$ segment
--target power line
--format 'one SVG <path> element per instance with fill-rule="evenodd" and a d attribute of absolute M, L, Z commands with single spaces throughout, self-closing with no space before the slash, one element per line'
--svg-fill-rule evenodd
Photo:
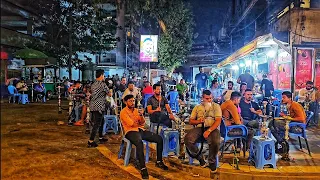
<path fill-rule="evenodd" d="M 289 31 L 291 32 L 295 35 L 300 36 L 306 38 L 318 40 L 320 40 L 320 38 L 312 37 L 305 36 L 297 33 L 295 32 Z"/>

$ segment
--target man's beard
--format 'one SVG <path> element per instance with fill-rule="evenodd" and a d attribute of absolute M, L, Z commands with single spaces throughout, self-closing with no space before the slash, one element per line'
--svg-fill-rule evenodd
<path fill-rule="evenodd" d="M 248 98 L 245 100 L 249 101 L 252 101 L 252 98 Z"/>
<path fill-rule="evenodd" d="M 155 93 L 157 92 L 153 93 L 156 95 L 160 95 L 160 93 Z"/>
<path fill-rule="evenodd" d="M 312 89 L 312 87 L 310 88 L 306 87 L 306 88 L 308 91 Z"/>

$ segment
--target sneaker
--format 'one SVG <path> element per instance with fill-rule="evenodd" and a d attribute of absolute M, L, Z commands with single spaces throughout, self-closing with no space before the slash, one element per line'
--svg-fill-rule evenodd
<path fill-rule="evenodd" d="M 216 163 L 210 163 L 208 167 L 210 168 L 211 172 L 216 172 L 217 170 Z"/>
<path fill-rule="evenodd" d="M 142 168 L 141 171 L 142 180 L 143 179 L 149 179 L 149 177 L 148 172 L 146 168 Z"/>
<path fill-rule="evenodd" d="M 157 161 L 156 163 L 156 167 L 160 168 L 164 170 L 168 170 L 168 167 L 162 162 L 164 161 Z"/>
<path fill-rule="evenodd" d="M 108 141 L 108 139 L 103 137 L 101 138 L 99 138 L 99 143 L 102 144 L 103 144 Z"/>
<path fill-rule="evenodd" d="M 91 142 L 88 141 L 88 148 L 93 148 L 98 146 L 98 145 L 95 141 Z"/>
<path fill-rule="evenodd" d="M 207 166 L 207 165 L 203 158 L 202 157 L 199 161 L 201 167 L 203 167 L 203 168 Z"/>
<path fill-rule="evenodd" d="M 77 126 L 84 126 L 84 125 L 83 121 L 80 121 L 80 120 L 76 122 L 72 125 Z"/>

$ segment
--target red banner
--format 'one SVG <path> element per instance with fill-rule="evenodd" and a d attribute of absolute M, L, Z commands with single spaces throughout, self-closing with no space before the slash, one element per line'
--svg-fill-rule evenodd
<path fill-rule="evenodd" d="M 275 60 L 270 60 L 269 65 L 269 79 L 273 81 L 274 87 L 276 89 L 278 89 L 277 78 L 277 74 L 278 76 L 277 71 L 277 62 L 276 64 Z"/>
<path fill-rule="evenodd" d="M 295 83 L 296 90 L 298 90 L 305 87 L 306 86 L 305 83 L 312 80 L 312 59 L 313 49 L 297 49 L 296 69 L 295 78 Z"/>
<path fill-rule="evenodd" d="M 284 64 L 279 64 L 278 69 L 278 80 L 279 86 L 278 84 L 278 89 L 285 90 L 289 90 L 291 87 L 291 63 L 286 63 Z"/>
<path fill-rule="evenodd" d="M 317 62 L 315 65 L 315 87 L 317 87 L 320 91 L 320 62 Z"/>

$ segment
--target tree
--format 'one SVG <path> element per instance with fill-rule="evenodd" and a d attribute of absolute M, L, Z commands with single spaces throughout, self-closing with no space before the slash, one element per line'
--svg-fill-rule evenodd
<path fill-rule="evenodd" d="M 86 0 L 49 0 L 35 1 L 33 3 L 38 11 L 39 17 L 35 22 L 36 25 L 34 30 L 37 33 L 49 43 L 45 44 L 28 44 L 29 47 L 45 52 L 48 55 L 57 58 L 60 66 L 64 67 L 69 66 L 69 78 L 71 78 L 71 66 L 75 66 L 78 62 L 75 56 L 76 52 L 82 51 L 95 53 L 106 50 L 106 51 L 114 48 L 116 42 L 114 36 L 116 28 L 116 23 L 112 13 L 104 10 L 96 4 Z M 68 61 L 68 56 L 69 52 L 72 58 L 71 61 Z"/>
<path fill-rule="evenodd" d="M 131 17 L 135 18 L 134 21 L 138 21 L 140 26 L 147 24 L 152 24 L 151 21 L 155 21 L 161 29 L 162 31 L 160 35 L 159 48 L 159 65 L 167 70 L 169 74 L 171 73 L 185 61 L 187 56 L 191 49 L 193 41 L 192 42 L 194 22 L 192 13 L 189 6 L 185 4 L 182 0 L 174 0 L 176 1 L 168 0 L 133 0 L 131 5 L 131 10 L 132 14 Z"/>

